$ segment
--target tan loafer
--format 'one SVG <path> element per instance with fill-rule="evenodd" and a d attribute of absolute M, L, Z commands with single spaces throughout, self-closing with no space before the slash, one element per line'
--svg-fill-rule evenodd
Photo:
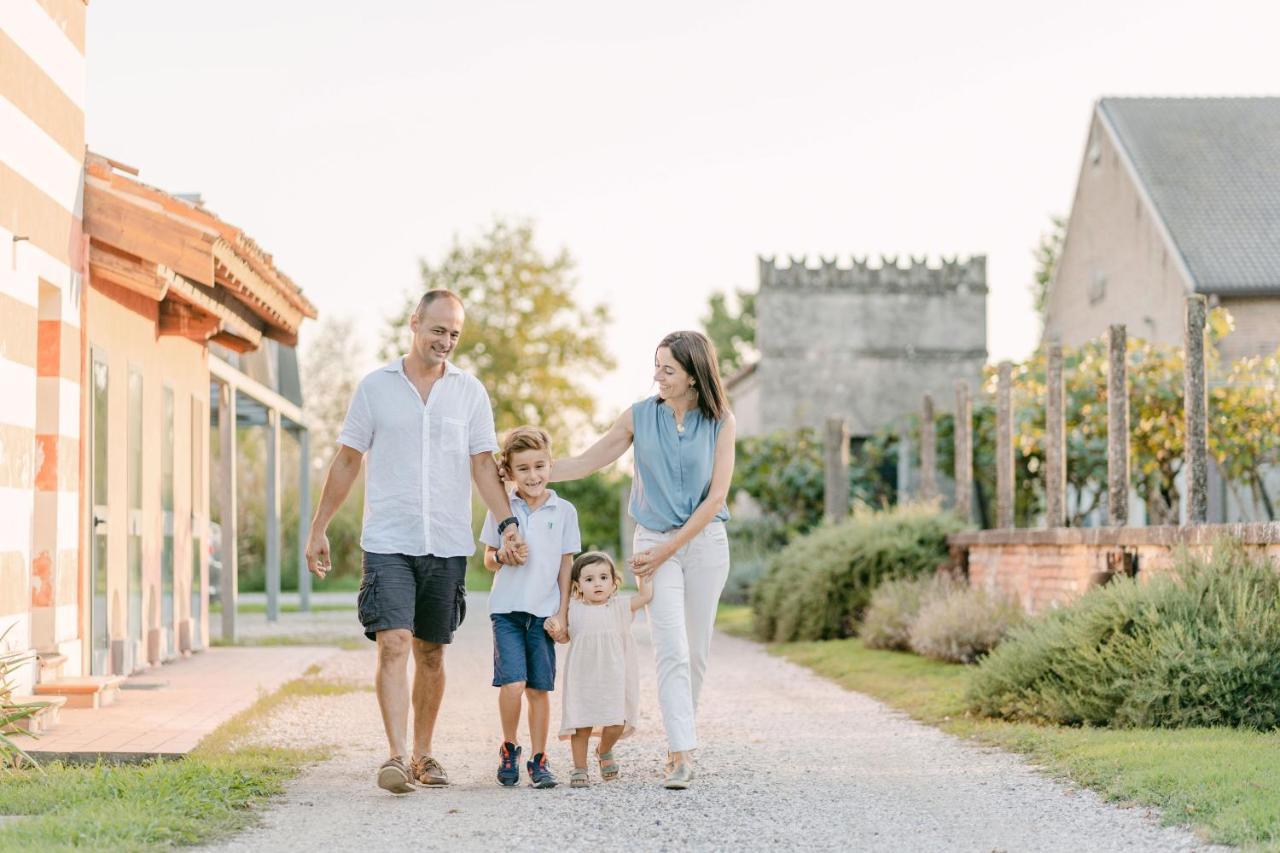
<path fill-rule="evenodd" d="M 692 763 L 686 759 L 672 762 L 664 778 L 663 786 L 668 789 L 683 790 L 689 787 L 693 778 L 693 770 Z"/>
<path fill-rule="evenodd" d="M 377 775 L 377 783 L 379 787 L 395 794 L 411 793 L 414 789 L 410 774 L 399 755 L 389 759 L 380 766 Z"/>
<path fill-rule="evenodd" d="M 418 784 L 429 787 L 447 786 L 449 782 L 447 773 L 439 762 L 432 756 L 422 756 L 413 759 L 410 765 L 410 772 L 413 778 Z"/>

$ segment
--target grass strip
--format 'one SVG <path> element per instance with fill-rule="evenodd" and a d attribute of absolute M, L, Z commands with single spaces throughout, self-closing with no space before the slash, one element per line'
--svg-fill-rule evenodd
<path fill-rule="evenodd" d="M 1157 807 L 1166 823 L 1190 824 L 1203 839 L 1261 850 L 1280 850 L 1280 787 L 1275 780 L 1280 761 L 1280 733 L 1220 728 L 1157 729 L 1068 728 L 976 718 L 967 713 L 964 696 L 971 670 L 963 666 L 934 661 L 907 653 L 866 649 L 857 639 L 770 644 L 768 650 L 837 682 L 840 686 L 874 697 L 920 721 L 964 737 L 1023 754 L 1051 773 L 1096 791 L 1109 801 Z M 749 606 L 720 605 L 716 627 L 738 636 L 750 637 L 751 614 Z"/>
<path fill-rule="evenodd" d="M 324 635 L 308 634 L 296 635 L 273 635 L 258 637 L 239 638 L 234 642 L 227 642 L 219 638 L 211 638 L 210 645 L 217 647 L 278 646 L 333 646 L 345 650 L 359 650 L 372 647 L 370 641 L 361 634 L 328 634 Z"/>
<path fill-rule="evenodd" d="M 345 603 L 328 602 L 311 604 L 309 612 L 322 612 L 353 611 L 357 608 L 354 598 L 351 602 Z M 239 602 L 237 606 L 237 613 L 246 614 L 261 614 L 266 612 L 266 602 L 258 602 Z M 291 601 L 280 603 L 280 613 L 298 613 L 302 612 L 298 603 Z M 219 614 L 223 611 L 221 603 L 212 603 L 209 609 L 210 614 Z"/>
<path fill-rule="evenodd" d="M 363 685 L 306 677 L 289 682 L 215 729 L 186 759 L 130 765 L 99 764 L 90 766 L 53 763 L 38 771 L 20 771 L 5 777 L 0 789 L 0 814 L 25 816 L 0 826 L 0 851 L 95 849 L 147 850 L 203 843 L 244 828 L 256 819 L 255 807 L 282 791 L 284 783 L 295 775 L 304 764 L 327 758 L 325 749 L 304 751 L 245 745 L 243 740 L 278 708 L 291 701 L 312 696 L 329 696 L 366 689 Z"/>

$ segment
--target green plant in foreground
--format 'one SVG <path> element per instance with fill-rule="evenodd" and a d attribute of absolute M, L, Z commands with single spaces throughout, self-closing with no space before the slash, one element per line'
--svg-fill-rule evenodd
<path fill-rule="evenodd" d="M 16 724 L 34 715 L 42 706 L 38 703 L 16 703 L 13 698 L 14 691 L 13 678 L 15 672 L 23 666 L 29 663 L 33 656 L 28 650 L 11 650 L 0 653 L 0 767 L 7 772 L 24 765 L 35 767 L 35 763 L 27 753 L 12 740 L 12 736 L 25 732 Z M 13 626 L 11 625 L 0 633 L 0 644 L 2 644 Z"/>
<path fill-rule="evenodd" d="M 1225 541 L 1215 546 L 1208 560 L 1183 552 L 1176 557 L 1175 572 L 1141 581 L 1124 578 L 1090 592 L 1071 605 L 1051 612 L 1019 629 L 979 665 L 969 692 L 969 703 L 974 711 L 990 716 L 1077 725 L 1128 727 L 1230 726 L 1274 731 L 1280 724 L 1280 577 L 1266 556 L 1250 556 L 1241 546 Z"/>

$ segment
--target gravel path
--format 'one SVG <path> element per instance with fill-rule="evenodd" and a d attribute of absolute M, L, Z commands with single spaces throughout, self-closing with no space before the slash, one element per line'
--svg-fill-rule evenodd
<path fill-rule="evenodd" d="M 385 752 L 375 697 L 369 691 L 305 699 L 280 710 L 258 735 L 263 741 L 297 748 L 339 744 L 333 758 L 304 772 L 266 813 L 260 826 L 220 846 L 225 850 L 417 850 L 482 851 L 523 849 L 730 850 L 1207 850 L 1186 830 L 1160 827 L 1150 812 L 1106 805 L 1094 794 L 1042 777 L 1018 757 L 958 740 L 765 652 L 748 641 L 717 635 L 700 717 L 699 775 L 689 792 L 664 791 L 658 784 L 663 745 L 646 624 L 638 621 L 635 632 L 642 645 L 642 717 L 636 735 L 617 747 L 624 778 L 608 785 L 597 782 L 587 790 L 500 788 L 494 780 L 499 733 L 491 674 L 490 638 L 483 599 L 475 596 L 459 638 L 447 653 L 449 682 L 436 738 L 436 752 L 455 782 L 450 788 L 394 797 L 374 787 L 373 775 Z M 339 653 L 321 674 L 368 684 L 373 670 L 372 650 Z M 554 768 L 565 783 L 570 762 L 567 742 L 550 748 Z M 553 731 L 560 715 L 553 702 Z"/>

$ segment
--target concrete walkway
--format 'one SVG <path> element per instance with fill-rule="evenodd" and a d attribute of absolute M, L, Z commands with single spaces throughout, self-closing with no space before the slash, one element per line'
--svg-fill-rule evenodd
<path fill-rule="evenodd" d="M 220 845 L 221 850 L 417 850 L 481 851 L 529 849 L 598 850 L 1187 850 L 1204 848 L 1187 830 L 1160 827 L 1152 813 L 1104 804 L 1096 795 L 1047 779 L 1017 757 L 956 739 L 767 653 L 751 642 L 718 635 L 700 716 L 702 742 L 695 785 L 686 792 L 665 791 L 658 784 L 664 749 L 646 624 L 636 624 L 642 651 L 642 711 L 636 736 L 619 744 L 623 779 L 603 785 L 592 767 L 593 786 L 586 790 L 501 788 L 494 782 L 499 738 L 495 691 L 490 685 L 491 645 L 483 598 L 473 595 L 467 620 L 447 659 L 449 683 L 437 732 L 436 754 L 451 774 L 453 786 L 395 797 L 374 787 L 374 770 L 386 755 L 376 701 L 370 692 L 301 699 L 277 712 L 259 733 L 262 741 L 297 748 L 327 744 L 337 748 L 333 758 L 306 771 L 267 812 L 260 827 Z M 374 666 L 373 649 L 344 652 L 324 664 L 322 676 L 368 683 Z M 556 742 L 549 752 L 563 783 L 570 765 L 568 745 Z M 553 701 L 553 727 L 559 718 L 558 701 Z"/>
<path fill-rule="evenodd" d="M 330 647 L 284 647 L 214 648 L 156 667 L 127 680 L 116 701 L 103 709 L 61 709 L 57 727 L 35 740 L 25 735 L 14 740 L 37 759 L 137 761 L 153 757 L 179 757 L 190 752 L 206 734 L 289 680 L 301 676 L 308 667 L 333 657 L 335 650 Z"/>

